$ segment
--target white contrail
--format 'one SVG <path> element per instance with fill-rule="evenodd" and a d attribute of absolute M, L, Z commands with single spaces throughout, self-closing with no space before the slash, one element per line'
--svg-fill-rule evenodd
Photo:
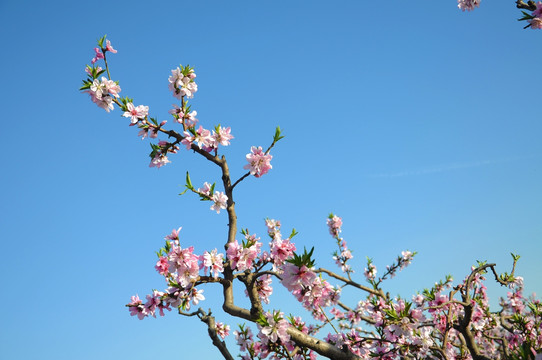
<path fill-rule="evenodd" d="M 392 178 L 399 177 L 420 175 L 444 172 L 468 168 L 472 168 L 484 166 L 498 163 L 502 163 L 540 156 L 522 156 L 502 158 L 500 159 L 476 161 L 472 162 L 465 162 L 445 164 L 438 165 L 431 167 L 424 168 L 415 170 L 408 170 L 392 173 L 385 173 L 371 174 L 367 177 L 376 178 Z"/>

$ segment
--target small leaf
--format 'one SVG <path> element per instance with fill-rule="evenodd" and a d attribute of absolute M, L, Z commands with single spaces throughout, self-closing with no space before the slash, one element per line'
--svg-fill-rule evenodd
<path fill-rule="evenodd" d="M 187 189 L 193 190 L 194 188 L 191 182 L 190 175 L 189 177 L 189 173 L 187 170 L 186 177 L 186 185 Z"/>

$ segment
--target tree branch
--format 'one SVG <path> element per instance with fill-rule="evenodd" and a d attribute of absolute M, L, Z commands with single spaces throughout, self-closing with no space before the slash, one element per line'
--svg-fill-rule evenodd
<path fill-rule="evenodd" d="M 334 273 L 328 270 L 323 268 L 318 268 L 320 269 L 315 270 L 315 273 L 325 273 L 330 276 L 347 284 L 357 288 L 365 291 L 371 294 L 375 295 L 379 297 L 386 298 L 386 296 L 380 289 L 380 291 L 372 289 L 363 285 L 359 284 L 344 277 Z"/>
<path fill-rule="evenodd" d="M 201 307 L 198 311 L 198 316 L 202 322 L 206 323 L 208 327 L 208 333 L 212 340 L 213 345 L 217 347 L 223 356 L 227 360 L 235 360 L 231 354 L 227 348 L 226 343 L 220 340 L 217 334 L 216 329 L 216 325 L 215 318 L 211 314 L 211 310 L 207 315 Z"/>
<path fill-rule="evenodd" d="M 516 3 L 516 7 L 520 9 L 524 9 L 532 11 L 536 10 L 536 3 L 533 1 L 528 1 L 526 4 L 525 2 L 521 0 L 517 0 Z"/>

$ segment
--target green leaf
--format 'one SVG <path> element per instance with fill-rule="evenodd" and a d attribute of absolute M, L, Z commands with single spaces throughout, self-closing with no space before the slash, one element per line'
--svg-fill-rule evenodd
<path fill-rule="evenodd" d="M 191 182 L 190 175 L 189 177 L 189 173 L 187 170 L 186 177 L 186 185 L 187 189 L 194 190 L 194 188 Z"/>
<path fill-rule="evenodd" d="M 277 127 L 274 135 L 274 142 L 276 142 L 282 139 L 283 138 L 285 137 L 283 136 L 281 136 L 281 131 L 280 127 Z"/>
<path fill-rule="evenodd" d="M 98 46 L 101 48 L 103 48 L 103 44 L 105 40 L 107 35 L 104 35 L 103 37 L 98 40 Z"/>
<path fill-rule="evenodd" d="M 310 251 L 307 253 L 307 251 L 305 247 L 302 255 L 299 255 L 294 252 L 293 254 L 294 258 L 286 260 L 288 262 L 293 264 L 298 267 L 302 267 L 304 264 L 307 268 L 311 268 L 314 267 L 315 261 L 311 258 L 314 250 L 313 246 Z"/>

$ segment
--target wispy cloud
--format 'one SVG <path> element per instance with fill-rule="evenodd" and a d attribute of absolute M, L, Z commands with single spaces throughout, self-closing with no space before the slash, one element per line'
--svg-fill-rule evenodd
<path fill-rule="evenodd" d="M 539 155 L 535 156 L 519 156 L 496 159 L 467 162 L 459 162 L 446 164 L 442 164 L 434 166 L 417 169 L 386 173 L 380 173 L 367 175 L 367 177 L 374 178 L 391 178 L 422 175 L 453 171 L 463 169 L 481 167 L 494 164 L 510 162 L 516 161 L 528 158 L 539 157 Z"/>

